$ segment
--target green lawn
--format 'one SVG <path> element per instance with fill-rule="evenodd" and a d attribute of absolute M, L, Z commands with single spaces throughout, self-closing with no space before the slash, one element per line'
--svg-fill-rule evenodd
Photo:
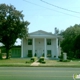
<path fill-rule="evenodd" d="M 80 67 L 80 60 L 72 60 L 69 62 L 60 62 L 57 60 L 45 60 L 46 62 L 46 64 L 41 64 L 38 66 L 50 66 L 59 67 L 57 66 L 61 67 L 59 66 L 66 67 Z"/>
<path fill-rule="evenodd" d="M 10 59 L 6 59 L 0 60 L 0 63 L 24 63 L 28 60 L 30 59 L 24 59 L 16 58 L 12 58 Z"/>
<path fill-rule="evenodd" d="M 30 59 L 24 58 L 23 59 L 19 58 L 13 58 L 6 60 L 7 59 L 0 60 L 0 66 L 10 66 L 14 67 L 12 66 L 17 67 L 17 66 L 20 67 L 24 67 L 31 66 L 32 61 L 31 63 Z M 80 67 L 80 60 L 73 60 L 69 62 L 60 62 L 57 60 L 45 60 L 46 63 L 41 63 L 37 66 L 45 66 L 43 67 L 47 66 L 58 67 Z M 26 62 L 27 62 L 27 63 L 26 64 Z"/>
<path fill-rule="evenodd" d="M 25 59 L 17 58 L 13 58 L 9 59 L 6 59 L 0 60 L 0 66 L 30 66 L 31 62 L 30 63 L 30 59 L 23 58 Z M 26 63 L 27 62 L 29 63 Z"/>

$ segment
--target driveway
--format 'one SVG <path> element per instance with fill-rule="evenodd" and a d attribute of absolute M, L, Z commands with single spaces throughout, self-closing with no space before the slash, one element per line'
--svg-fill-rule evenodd
<path fill-rule="evenodd" d="M 62 67 L 64 68 L 49 67 L 0 67 L 0 80 L 73 80 L 73 77 L 72 79 L 73 74 L 80 74 L 80 68 L 66 68 Z"/>

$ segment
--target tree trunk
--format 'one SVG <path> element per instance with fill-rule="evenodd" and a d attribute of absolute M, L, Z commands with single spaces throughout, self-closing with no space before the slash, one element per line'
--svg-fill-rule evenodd
<path fill-rule="evenodd" d="M 6 59 L 9 59 L 9 49 L 6 48 Z"/>

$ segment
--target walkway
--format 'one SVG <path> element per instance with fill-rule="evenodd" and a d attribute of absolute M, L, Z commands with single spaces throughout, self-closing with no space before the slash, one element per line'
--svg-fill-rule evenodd
<path fill-rule="evenodd" d="M 31 66 L 38 66 L 40 63 L 36 61 L 32 63 Z"/>

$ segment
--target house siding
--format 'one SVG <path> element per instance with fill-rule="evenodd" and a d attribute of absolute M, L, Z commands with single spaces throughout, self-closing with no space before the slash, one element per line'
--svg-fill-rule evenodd
<path fill-rule="evenodd" d="M 34 48 L 35 46 L 35 52 L 37 56 L 40 55 L 38 56 L 42 56 L 44 52 L 45 48 L 44 42 L 44 38 L 35 38 L 35 43 Z M 47 42 L 46 45 L 46 53 L 47 51 L 47 50 L 51 50 L 52 54 L 52 58 L 54 58 L 55 55 L 56 57 L 56 39 L 52 38 L 54 39 L 51 39 L 51 45 L 47 45 Z M 28 39 L 23 39 L 23 43 L 24 41 L 23 45 L 24 45 L 23 49 L 24 53 L 23 51 L 23 57 L 28 57 L 28 50 L 32 50 L 33 52 L 33 42 L 32 45 L 28 45 Z M 48 39 L 47 37 L 46 41 Z M 31 39 L 31 38 L 30 37 L 30 39 Z M 49 39 L 50 39 L 50 38 L 49 37 Z M 34 53 L 34 55 L 35 55 L 35 54 Z"/>
<path fill-rule="evenodd" d="M 52 58 L 54 58 L 55 55 L 56 57 L 56 43 L 55 45 L 56 40 L 55 39 L 51 39 L 51 45 L 47 45 L 46 48 L 47 50 L 51 50 L 52 54 Z"/>
<path fill-rule="evenodd" d="M 40 30 L 29 34 L 29 37 L 27 38 L 28 37 L 24 38 L 23 39 L 22 50 L 24 51 L 22 53 L 23 57 L 22 55 L 23 59 L 25 56 L 27 59 L 28 55 L 28 50 L 32 50 L 32 56 L 35 56 L 35 53 L 37 57 L 41 57 L 44 53 L 44 57 L 47 58 L 47 51 L 50 50 L 51 50 L 51 54 L 52 52 L 51 57 L 51 58 L 55 58 L 54 57 L 58 58 L 59 54 L 59 49 L 60 49 L 58 45 L 58 37 L 60 36 L 50 33 Z M 28 39 L 32 39 L 32 45 L 28 45 Z M 47 45 L 47 39 L 51 39 L 51 45 Z M 45 43 L 46 43 L 46 44 L 45 45 Z"/>
<path fill-rule="evenodd" d="M 35 39 L 35 51 L 36 49 L 35 53 L 36 53 L 38 57 L 43 55 L 44 51 L 44 39 L 43 38 L 41 39 Z"/>

